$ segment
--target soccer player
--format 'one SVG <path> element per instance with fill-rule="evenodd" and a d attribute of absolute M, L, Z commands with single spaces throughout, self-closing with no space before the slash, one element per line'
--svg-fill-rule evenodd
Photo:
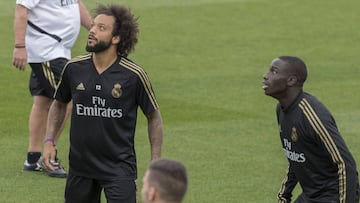
<path fill-rule="evenodd" d="M 149 164 L 147 169 L 143 178 L 142 195 L 142 203 L 181 203 L 183 200 L 187 190 L 188 185 L 188 181 L 187 174 L 185 166 L 181 163 L 177 161 L 168 159 L 157 159 Z"/>
<path fill-rule="evenodd" d="M 43 155 L 45 164 L 50 171 L 58 168 L 53 164 L 55 157 L 55 149 L 53 145 L 53 140 L 58 132 L 64 119 L 67 103 L 72 100 L 73 107 L 71 118 L 70 137 L 69 170 L 65 191 L 65 202 L 99 202 L 103 189 L 108 202 L 117 202 L 136 203 L 136 188 L 135 181 L 137 177 L 137 167 L 134 143 L 138 106 L 147 118 L 151 155 L 151 159 L 161 158 L 161 152 L 163 132 L 162 120 L 158 104 L 148 76 L 143 68 L 126 57 L 132 52 L 138 39 L 138 25 L 136 19 L 127 7 L 113 4 L 108 6 L 99 4 L 96 10 L 96 15 L 89 32 L 86 48 L 89 54 L 75 58 L 68 62 L 64 69 L 58 88 L 55 94 L 55 100 L 50 109 L 47 130 L 47 137 L 45 141 Z"/>
<path fill-rule="evenodd" d="M 15 45 L 13 53 L 13 65 L 20 70 L 24 71 L 28 62 L 32 70 L 30 77 L 29 88 L 30 92 L 33 97 L 33 103 L 29 118 L 29 138 L 27 158 L 24 163 L 23 170 L 28 171 L 40 171 L 44 169 L 40 166 L 41 159 L 40 159 L 44 139 L 49 108 L 53 100 L 53 95 L 61 73 L 65 64 L 71 57 L 71 50 L 76 40 L 79 33 L 81 24 L 86 28 L 90 28 L 92 20 L 88 11 L 81 0 L 69 1 L 25 0 L 17 0 L 14 19 L 14 31 Z M 66 177 L 66 173 L 62 166 L 54 171 L 48 171 L 48 175 L 52 177 Z M 61 130 L 55 137 L 55 145 L 60 135 Z"/>
<path fill-rule="evenodd" d="M 300 58 L 292 56 L 281 56 L 273 60 L 268 71 L 263 77 L 263 87 L 265 94 L 278 100 L 279 102 L 276 109 L 282 146 L 289 163 L 286 176 L 282 183 L 281 188 L 278 194 L 278 200 L 282 203 L 291 203 L 292 191 L 298 182 L 302 188 L 302 192 L 294 203 L 300 203 L 321 202 L 328 203 L 332 202 L 341 203 L 359 203 L 359 188 L 358 175 L 355 161 L 339 132 L 337 126 L 333 117 L 326 107 L 315 97 L 307 93 L 303 92 L 303 85 L 307 78 L 307 69 L 305 64 Z"/>

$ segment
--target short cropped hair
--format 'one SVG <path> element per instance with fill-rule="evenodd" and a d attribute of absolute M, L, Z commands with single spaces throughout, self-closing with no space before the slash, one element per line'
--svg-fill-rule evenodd
<path fill-rule="evenodd" d="M 109 16 L 113 16 L 115 19 L 112 35 L 115 36 L 120 35 L 120 42 L 117 48 L 117 50 L 120 55 L 125 57 L 135 50 L 135 45 L 138 41 L 137 34 L 138 36 L 139 30 L 137 20 L 131 12 L 130 9 L 124 6 L 120 5 L 113 4 L 106 6 L 100 3 L 95 10 L 97 16 L 98 15 L 103 14 Z"/>
<path fill-rule="evenodd" d="M 303 60 L 297 57 L 293 56 L 280 56 L 279 59 L 288 63 L 289 65 L 289 70 L 297 77 L 298 81 L 301 85 L 306 81 L 307 77 L 307 69 L 306 65 Z"/>
<path fill-rule="evenodd" d="M 159 192 L 161 199 L 171 202 L 173 201 L 177 202 L 181 202 L 183 199 L 187 190 L 188 185 L 188 181 L 187 174 L 185 166 L 181 163 L 177 161 L 168 159 L 158 159 L 150 163 L 148 167 L 148 181 L 149 185 L 157 188 Z"/>

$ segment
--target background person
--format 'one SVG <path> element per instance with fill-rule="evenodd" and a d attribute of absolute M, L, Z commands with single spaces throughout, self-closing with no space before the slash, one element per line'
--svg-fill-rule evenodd
<path fill-rule="evenodd" d="M 307 93 L 303 92 L 303 85 L 307 78 L 307 69 L 305 64 L 300 58 L 292 56 L 282 56 L 273 60 L 268 71 L 263 77 L 263 87 L 265 94 L 278 100 L 279 102 L 276 109 L 281 141 L 289 163 L 287 173 L 278 195 L 279 202 L 291 203 L 292 192 L 298 181 L 302 189 L 302 194 L 294 201 L 297 203 L 322 202 L 359 203 L 359 190 L 358 175 L 355 161 L 339 132 L 333 116 L 323 104 L 313 96 Z"/>
<path fill-rule="evenodd" d="M 142 195 L 142 203 L 181 203 L 183 200 L 187 190 L 188 184 L 187 172 L 185 166 L 180 162 L 175 160 L 165 159 L 158 159 L 151 162 L 148 167 L 143 178 Z"/>
<path fill-rule="evenodd" d="M 127 58 L 128 54 L 133 51 L 137 42 L 138 26 L 136 19 L 127 7 L 113 4 L 108 6 L 100 5 L 96 8 L 96 16 L 90 29 L 86 49 L 90 54 L 72 59 L 65 67 L 57 90 L 55 94 L 55 100 L 50 108 L 47 132 L 47 137 L 44 148 L 44 162 L 49 170 L 54 170 L 55 149 L 52 142 L 53 138 L 57 135 L 65 116 L 67 102 L 72 101 L 73 105 L 71 117 L 70 137 L 69 170 L 65 191 L 65 202 L 100 202 L 101 193 L 103 189 L 108 202 L 117 202 L 136 203 L 136 188 L 135 181 L 137 177 L 137 167 L 134 138 L 137 118 L 137 111 L 139 107 L 147 118 L 151 153 L 151 159 L 160 159 L 163 133 L 162 128 L 162 120 L 157 101 L 149 79 L 143 68 Z"/>
<path fill-rule="evenodd" d="M 71 49 L 75 42 L 80 30 L 80 23 L 87 28 L 90 28 L 92 20 L 86 8 L 81 0 L 75 1 L 58 1 L 36 0 L 17 0 L 16 5 L 14 21 L 15 47 L 13 53 L 13 65 L 20 70 L 24 70 L 28 62 L 32 70 L 31 72 L 29 86 L 30 92 L 33 97 L 33 103 L 29 118 L 29 140 L 27 158 L 24 163 L 23 170 L 28 171 L 38 171 L 43 170 L 38 161 L 40 160 L 43 142 L 46 130 L 48 112 L 53 99 L 53 95 L 61 73 L 65 64 L 71 57 Z M 66 177 L 66 171 L 60 166 L 57 170 L 47 172 L 51 177 Z M 56 144 L 61 132 L 60 130 L 54 138 L 54 144 Z"/>

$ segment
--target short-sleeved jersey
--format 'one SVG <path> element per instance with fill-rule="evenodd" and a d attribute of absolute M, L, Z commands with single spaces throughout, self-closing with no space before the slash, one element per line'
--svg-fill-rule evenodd
<path fill-rule="evenodd" d="M 136 156 L 134 146 L 134 138 L 137 116 L 137 110 L 139 106 L 145 115 L 157 109 L 158 105 L 149 79 L 144 70 L 135 63 L 124 57 L 118 57 L 115 63 L 110 66 L 107 70 L 99 74 L 94 66 L 91 54 L 72 59 L 65 67 L 63 74 L 57 90 L 55 94 L 55 99 L 64 102 L 68 102 L 72 99 L 73 105 L 70 132 L 70 148 L 69 157 L 70 171 L 76 175 L 91 178 L 103 180 L 124 179 L 137 179 Z"/>
<path fill-rule="evenodd" d="M 279 194 L 279 199 L 287 199 L 291 197 L 291 193 L 297 182 L 301 185 L 303 192 L 311 202 L 346 202 L 346 196 L 355 191 L 355 187 L 358 183 L 356 164 L 344 141 L 339 132 L 337 126 L 333 117 L 323 104 L 313 96 L 307 93 L 301 92 L 293 103 L 287 109 L 281 109 L 279 104 L 277 107 L 277 115 L 280 131 L 280 136 L 284 151 L 289 163 L 288 173 L 284 181 Z"/>
<path fill-rule="evenodd" d="M 81 24 L 80 21 L 80 12 L 78 2 L 78 0 L 16 0 L 16 3 L 26 7 L 29 11 L 27 20 L 39 29 L 36 29 L 28 24 L 26 32 L 26 44 L 29 63 L 38 63 L 51 60 L 57 58 L 64 58 L 71 59 L 71 49 L 73 46 L 79 33 Z M 58 36 L 57 40 L 49 35 Z"/>

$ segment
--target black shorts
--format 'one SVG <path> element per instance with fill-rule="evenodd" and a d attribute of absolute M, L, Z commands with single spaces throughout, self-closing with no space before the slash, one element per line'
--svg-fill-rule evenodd
<path fill-rule="evenodd" d="M 30 66 L 32 70 L 30 76 L 29 85 L 29 89 L 32 96 L 44 96 L 52 99 L 55 92 L 56 86 L 57 86 L 62 73 L 62 71 L 64 67 L 68 60 L 64 58 L 59 58 L 53 60 L 40 63 L 29 63 Z"/>
<path fill-rule="evenodd" d="M 101 199 L 101 191 L 104 190 L 105 196 L 107 200 L 107 203 L 113 203 L 117 202 L 126 203 L 136 203 L 136 184 L 134 180 L 118 180 L 108 181 L 91 179 L 73 175 L 70 171 L 67 178 L 65 193 L 65 203 L 99 203 Z"/>

